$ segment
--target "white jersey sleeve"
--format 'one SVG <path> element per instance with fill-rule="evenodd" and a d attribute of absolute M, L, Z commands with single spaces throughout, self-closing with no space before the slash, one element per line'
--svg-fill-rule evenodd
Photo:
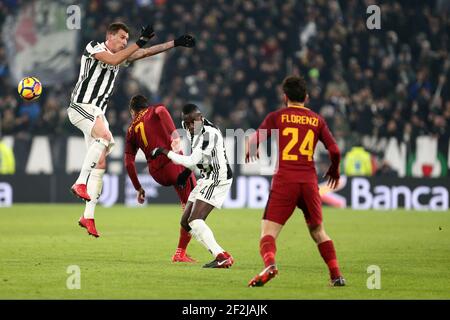
<path fill-rule="evenodd" d="M 188 156 L 177 154 L 172 151 L 168 153 L 168 158 L 176 163 L 184 166 L 192 170 L 194 166 L 198 167 L 201 171 L 203 177 L 207 179 L 212 179 L 215 181 L 224 180 L 228 180 L 232 178 L 232 172 L 227 159 L 223 137 L 219 129 L 213 125 L 208 120 L 204 119 L 204 125 L 201 134 L 194 136 L 192 140 L 191 138 L 192 154 Z"/>
<path fill-rule="evenodd" d="M 206 132 L 195 137 L 194 138 L 194 143 L 191 156 L 181 155 L 171 151 L 168 154 L 168 158 L 172 160 L 176 163 L 184 166 L 192 170 L 197 166 L 195 165 L 202 163 L 203 157 L 211 157 L 212 150 L 213 150 L 217 142 L 218 138 L 214 132 Z"/>
<path fill-rule="evenodd" d="M 193 138 L 197 141 L 197 144 L 193 146 L 192 152 L 190 156 L 182 155 L 178 154 L 172 151 L 168 153 L 167 157 L 177 164 L 183 165 L 184 167 L 188 168 L 193 171 L 195 169 L 196 165 L 200 163 L 202 160 L 202 149 L 196 146 L 201 145 L 201 144 L 203 140 L 203 135 L 199 135 L 199 136 Z"/>
<path fill-rule="evenodd" d="M 99 43 L 94 41 L 91 41 L 86 47 L 86 51 L 89 56 L 90 57 L 96 54 L 102 52 L 107 51 L 106 47 L 103 43 Z"/>

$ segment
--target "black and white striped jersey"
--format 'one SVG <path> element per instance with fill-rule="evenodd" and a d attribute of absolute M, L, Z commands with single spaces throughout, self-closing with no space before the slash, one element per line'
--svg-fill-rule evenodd
<path fill-rule="evenodd" d="M 206 179 L 210 179 L 214 181 L 221 181 L 230 179 L 233 177 L 226 153 L 224 141 L 221 131 L 208 120 L 204 119 L 202 129 L 200 133 L 190 137 L 192 150 L 192 154 L 190 156 L 180 155 L 173 152 L 169 152 L 168 157 L 176 163 L 180 164 L 192 170 L 196 167 L 201 170 L 202 178 Z"/>
<path fill-rule="evenodd" d="M 215 181 L 220 180 L 227 180 L 232 178 L 232 171 L 227 158 L 224 141 L 221 131 L 208 120 L 204 119 L 201 133 L 191 138 L 192 153 L 201 152 L 202 156 L 201 161 L 196 165 L 201 171 L 202 177 L 206 179 L 211 179 Z"/>
<path fill-rule="evenodd" d="M 78 103 L 93 104 L 100 108 L 105 112 L 108 100 L 113 90 L 115 80 L 119 70 L 119 66 L 110 65 L 95 59 L 94 54 L 106 51 L 110 52 L 104 42 L 100 43 L 92 40 L 86 47 L 86 48 L 81 59 L 80 71 L 77 83 L 72 93 L 71 100 L 74 104 Z"/>

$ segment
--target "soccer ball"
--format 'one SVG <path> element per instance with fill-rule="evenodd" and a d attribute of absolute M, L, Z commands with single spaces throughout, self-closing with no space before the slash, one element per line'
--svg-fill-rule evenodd
<path fill-rule="evenodd" d="M 26 100 L 30 101 L 38 99 L 42 93 L 42 86 L 40 81 L 35 77 L 25 77 L 19 82 L 18 87 L 18 92 L 21 97 Z"/>

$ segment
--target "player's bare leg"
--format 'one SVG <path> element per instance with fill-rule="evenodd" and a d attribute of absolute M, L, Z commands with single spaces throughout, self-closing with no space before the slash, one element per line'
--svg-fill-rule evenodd
<path fill-rule="evenodd" d="M 92 142 L 88 149 L 87 153 L 84 159 L 80 174 L 75 184 L 71 187 L 71 191 L 78 197 L 84 200 L 88 201 L 92 200 L 87 189 L 87 182 L 88 178 L 92 171 L 97 165 L 100 159 L 109 145 L 112 138 L 110 131 L 106 127 L 101 117 L 97 117 L 91 132 L 92 137 L 96 139 L 92 141 Z"/>
<path fill-rule="evenodd" d="M 92 170 L 87 183 L 87 191 L 92 200 L 85 203 L 85 209 L 83 215 L 79 220 L 79 225 L 87 229 L 88 234 L 96 237 L 100 236 L 96 229 L 94 217 L 95 209 L 101 194 L 103 183 L 103 176 L 105 172 L 106 166 L 106 149 L 102 154 L 97 164 L 96 168 Z"/>
<path fill-rule="evenodd" d="M 212 231 L 205 222 L 205 220 L 214 207 L 210 204 L 200 200 L 196 200 L 191 211 L 188 221 L 191 228 L 191 233 L 197 241 L 203 244 L 208 251 L 216 258 L 213 261 L 203 266 L 205 268 L 230 268 L 234 262 L 233 257 L 218 244 L 215 239 Z"/>
<path fill-rule="evenodd" d="M 191 228 L 188 223 L 188 219 L 190 215 L 192 209 L 193 203 L 190 201 L 188 201 L 184 208 L 183 214 L 180 223 L 181 224 L 179 241 L 177 249 L 175 253 L 172 257 L 172 262 L 183 262 L 194 263 L 197 261 L 191 257 L 186 253 L 186 249 L 191 237 L 190 233 Z"/>
<path fill-rule="evenodd" d="M 317 225 L 308 225 L 309 231 L 311 236 L 318 246 L 319 251 L 324 261 L 327 265 L 329 270 L 331 283 L 332 286 L 345 286 L 345 280 L 342 275 L 339 269 L 338 263 L 335 250 L 334 245 L 331 239 L 326 233 L 324 229 L 323 224 Z"/>
<path fill-rule="evenodd" d="M 276 250 L 276 239 L 281 231 L 283 227 L 283 225 L 277 223 L 269 220 L 263 219 L 261 223 L 260 254 L 264 262 L 265 268 L 258 274 L 249 281 L 248 286 L 251 287 L 262 286 L 273 278 L 278 274 L 278 270 L 276 266 L 275 258 Z"/>

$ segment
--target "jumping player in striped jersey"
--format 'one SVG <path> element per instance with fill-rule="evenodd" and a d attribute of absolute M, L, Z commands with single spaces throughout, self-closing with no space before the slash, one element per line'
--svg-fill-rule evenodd
<path fill-rule="evenodd" d="M 181 221 L 181 226 L 191 233 L 194 238 L 205 246 L 208 251 L 216 258 L 212 261 L 204 265 L 203 268 L 230 268 L 234 262 L 233 257 L 216 242 L 212 231 L 204 221 L 214 208 L 221 208 L 226 196 L 230 189 L 232 182 L 232 172 L 226 155 L 223 137 L 219 129 L 203 117 L 197 106 L 193 104 L 186 104 L 183 109 L 183 128 L 187 130 L 191 140 L 192 152 L 190 156 L 182 155 L 166 149 L 161 146 L 152 150 L 151 157 L 155 158 L 163 154 L 174 162 L 192 170 L 198 167 L 201 171 L 202 177 L 198 181 L 196 186 L 190 193 Z"/>
<path fill-rule="evenodd" d="M 140 36 L 136 43 L 127 47 L 129 35 L 129 28 L 121 22 L 109 25 L 106 35 L 106 41 L 101 43 L 93 41 L 88 43 L 82 57 L 79 77 L 71 96 L 70 104 L 68 108 L 68 115 L 70 122 L 83 132 L 87 148 L 87 153 L 84 159 L 79 177 L 71 188 L 72 192 L 80 198 L 87 201 L 83 216 L 79 220 L 79 225 L 87 229 L 88 234 L 98 237 L 99 235 L 96 229 L 94 219 L 94 212 L 102 187 L 102 179 L 106 166 L 106 157 L 112 150 L 114 142 L 105 114 L 108 100 L 113 90 L 115 82 L 120 66 L 125 66 L 133 61 L 157 54 L 178 46 L 191 47 L 195 46 L 195 39 L 189 35 L 184 35 L 174 40 L 146 48 L 141 48 L 155 35 L 151 25 L 142 28 Z"/>

